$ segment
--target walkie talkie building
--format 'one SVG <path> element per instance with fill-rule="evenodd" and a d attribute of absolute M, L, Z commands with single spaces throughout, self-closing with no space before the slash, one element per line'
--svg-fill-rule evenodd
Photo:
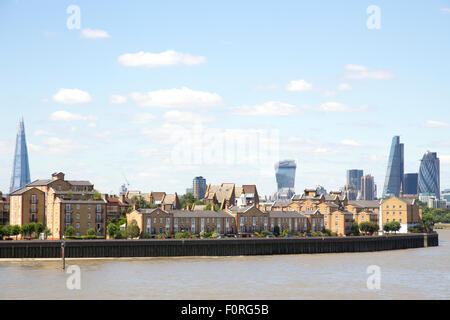
<path fill-rule="evenodd" d="M 13 168 L 11 179 L 10 190 L 10 194 L 30 183 L 30 175 L 28 154 L 26 141 L 24 123 L 22 118 L 19 123 L 18 133 L 17 133 L 15 149 L 14 157 Z"/>

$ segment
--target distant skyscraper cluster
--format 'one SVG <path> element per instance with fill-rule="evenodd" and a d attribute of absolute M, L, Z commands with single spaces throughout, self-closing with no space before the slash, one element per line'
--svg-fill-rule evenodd
<path fill-rule="evenodd" d="M 369 175 L 364 176 L 364 171 L 359 169 L 352 169 L 347 171 L 347 183 L 343 189 L 343 193 L 347 196 L 348 200 L 373 200 L 377 198 L 377 190 L 375 182 L 373 176 Z"/>
<path fill-rule="evenodd" d="M 394 196 L 400 196 L 401 193 L 405 195 L 421 195 L 432 196 L 439 200 L 440 198 L 440 163 L 436 153 L 428 151 L 425 153 L 421 161 L 418 173 L 410 173 L 404 174 L 404 145 L 400 141 L 400 136 L 394 136 L 392 142 L 389 156 L 385 182 L 383 193 L 383 197 Z"/>
<path fill-rule="evenodd" d="M 19 123 L 18 134 L 17 132 L 14 157 L 13 168 L 11 179 L 10 190 L 10 194 L 17 190 L 24 187 L 26 185 L 31 182 L 30 175 L 29 163 L 25 132 L 23 117 Z"/>

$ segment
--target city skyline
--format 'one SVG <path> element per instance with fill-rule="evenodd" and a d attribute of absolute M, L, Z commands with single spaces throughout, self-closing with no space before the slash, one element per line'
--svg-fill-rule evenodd
<path fill-rule="evenodd" d="M 296 159 L 300 165 L 295 176 L 297 192 L 321 184 L 328 190 L 339 190 L 345 183 L 345 172 L 350 168 L 359 168 L 373 175 L 380 189 L 385 177 L 389 140 L 399 134 L 405 147 L 405 172 L 418 172 L 420 157 L 427 149 L 437 153 L 441 161 L 441 188 L 447 188 L 450 181 L 449 120 L 450 110 L 441 102 L 450 100 L 447 75 L 450 70 L 447 60 L 450 44 L 444 40 L 450 27 L 450 14 L 443 11 L 441 2 L 419 3 L 379 1 L 383 26 L 378 30 L 367 29 L 367 5 L 354 1 L 346 7 L 330 1 L 325 4 L 286 2 L 281 11 L 278 3 L 261 2 L 256 15 L 252 5 L 233 1 L 224 5 L 205 2 L 182 4 L 176 12 L 167 4 L 138 3 L 131 1 L 129 10 L 118 3 L 110 3 L 107 12 L 100 3 L 77 1 L 81 14 L 80 29 L 68 29 L 67 24 L 69 3 L 4 1 L 0 6 L 0 37 L 8 50 L 0 51 L 0 57 L 5 64 L 0 77 L 3 121 L 0 130 L 0 190 L 6 193 L 9 187 L 17 119 L 23 114 L 27 123 L 27 139 L 33 179 L 47 176 L 49 172 L 63 171 L 76 178 L 89 176 L 100 191 L 118 193 L 125 173 L 133 189 L 160 190 L 182 194 L 195 176 L 204 176 L 212 185 L 231 180 L 237 184 L 255 183 L 262 195 L 271 195 L 276 187 L 272 164 L 281 159 Z M 201 153 L 191 141 L 181 143 L 197 126 L 202 128 L 200 151 L 213 149 L 222 136 L 231 141 L 245 141 L 253 137 L 264 139 L 259 151 L 273 151 L 270 157 L 247 154 L 229 163 L 220 158 L 216 161 L 184 162 L 173 158 L 177 150 Z M 120 19 L 124 13 L 132 14 L 134 19 Z M 210 16 L 206 20 L 201 10 L 208 10 Z"/>

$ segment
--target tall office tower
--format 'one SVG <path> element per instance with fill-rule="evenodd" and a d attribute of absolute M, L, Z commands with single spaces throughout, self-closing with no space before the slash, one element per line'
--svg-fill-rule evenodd
<path fill-rule="evenodd" d="M 400 143 L 400 136 L 393 136 L 392 143 L 389 156 L 383 193 L 383 197 L 394 196 L 399 196 L 402 183 L 403 183 L 404 167 L 404 145 Z"/>
<path fill-rule="evenodd" d="M 295 160 L 285 160 L 279 162 L 275 164 L 276 178 L 278 191 L 287 190 L 287 189 L 294 190 L 295 182 L 295 175 L 297 166 Z"/>
<path fill-rule="evenodd" d="M 417 195 L 418 193 L 418 173 L 405 173 L 404 176 L 403 192 L 404 194 L 413 195 Z"/>
<path fill-rule="evenodd" d="M 20 119 L 18 131 L 16 138 L 16 142 L 14 158 L 12 176 L 11 175 L 10 194 L 30 183 L 30 177 L 29 162 L 27 148 L 23 118 Z"/>
<path fill-rule="evenodd" d="M 355 190 L 358 191 L 362 190 L 361 189 L 361 179 L 363 175 L 363 170 L 353 169 L 351 170 L 347 170 L 347 185 L 353 185 Z"/>
<path fill-rule="evenodd" d="M 357 200 L 358 198 L 359 192 L 355 187 L 353 184 L 346 184 L 342 190 L 344 195 L 346 196 L 348 200 Z"/>
<path fill-rule="evenodd" d="M 206 182 L 206 178 L 205 180 L 202 176 L 198 176 L 193 179 L 193 193 L 194 197 L 198 200 L 200 200 L 204 198 L 207 187 Z"/>
<path fill-rule="evenodd" d="M 418 190 L 419 194 L 424 193 L 432 194 L 436 196 L 436 199 L 440 200 L 440 162 L 436 152 L 427 151 L 422 158 L 419 170 L 418 181 Z"/>
<path fill-rule="evenodd" d="M 371 175 L 366 175 L 361 178 L 361 200 L 375 200 L 374 196 L 376 188 L 374 180 L 374 177 Z"/>

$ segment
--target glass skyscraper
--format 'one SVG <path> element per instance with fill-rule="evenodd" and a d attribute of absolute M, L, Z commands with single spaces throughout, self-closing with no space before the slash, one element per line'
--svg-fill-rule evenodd
<path fill-rule="evenodd" d="M 403 183 L 404 171 L 404 145 L 400 141 L 400 136 L 393 136 L 389 157 L 383 192 L 383 197 L 394 196 L 399 196 L 401 187 Z"/>
<path fill-rule="evenodd" d="M 24 123 L 22 118 L 19 123 L 18 133 L 17 133 L 15 150 L 14 157 L 12 176 L 11 175 L 10 193 L 11 193 L 27 185 L 30 181 L 30 175 L 28 154 L 26 141 Z"/>
<path fill-rule="evenodd" d="M 296 164 L 295 160 L 285 160 L 279 162 L 275 164 L 276 178 L 278 190 L 279 192 L 286 188 L 294 190 L 295 182 Z"/>
<path fill-rule="evenodd" d="M 193 189 L 192 187 L 194 197 L 198 200 L 200 200 L 204 198 L 206 191 L 207 187 L 206 183 L 206 179 L 201 176 L 200 176 L 193 178 Z"/>
<path fill-rule="evenodd" d="M 440 162 L 436 152 L 431 152 L 427 151 L 422 158 L 419 170 L 418 183 L 418 190 L 419 194 L 422 193 L 432 194 L 436 196 L 436 199 L 440 199 Z"/>
<path fill-rule="evenodd" d="M 406 194 L 413 195 L 417 195 L 418 193 L 418 174 L 416 173 L 406 173 L 408 174 L 404 174 L 404 178 L 403 193 Z"/>
<path fill-rule="evenodd" d="M 353 169 L 351 170 L 347 170 L 347 185 L 353 185 L 356 191 L 361 191 L 361 179 L 363 176 L 363 170 Z"/>

